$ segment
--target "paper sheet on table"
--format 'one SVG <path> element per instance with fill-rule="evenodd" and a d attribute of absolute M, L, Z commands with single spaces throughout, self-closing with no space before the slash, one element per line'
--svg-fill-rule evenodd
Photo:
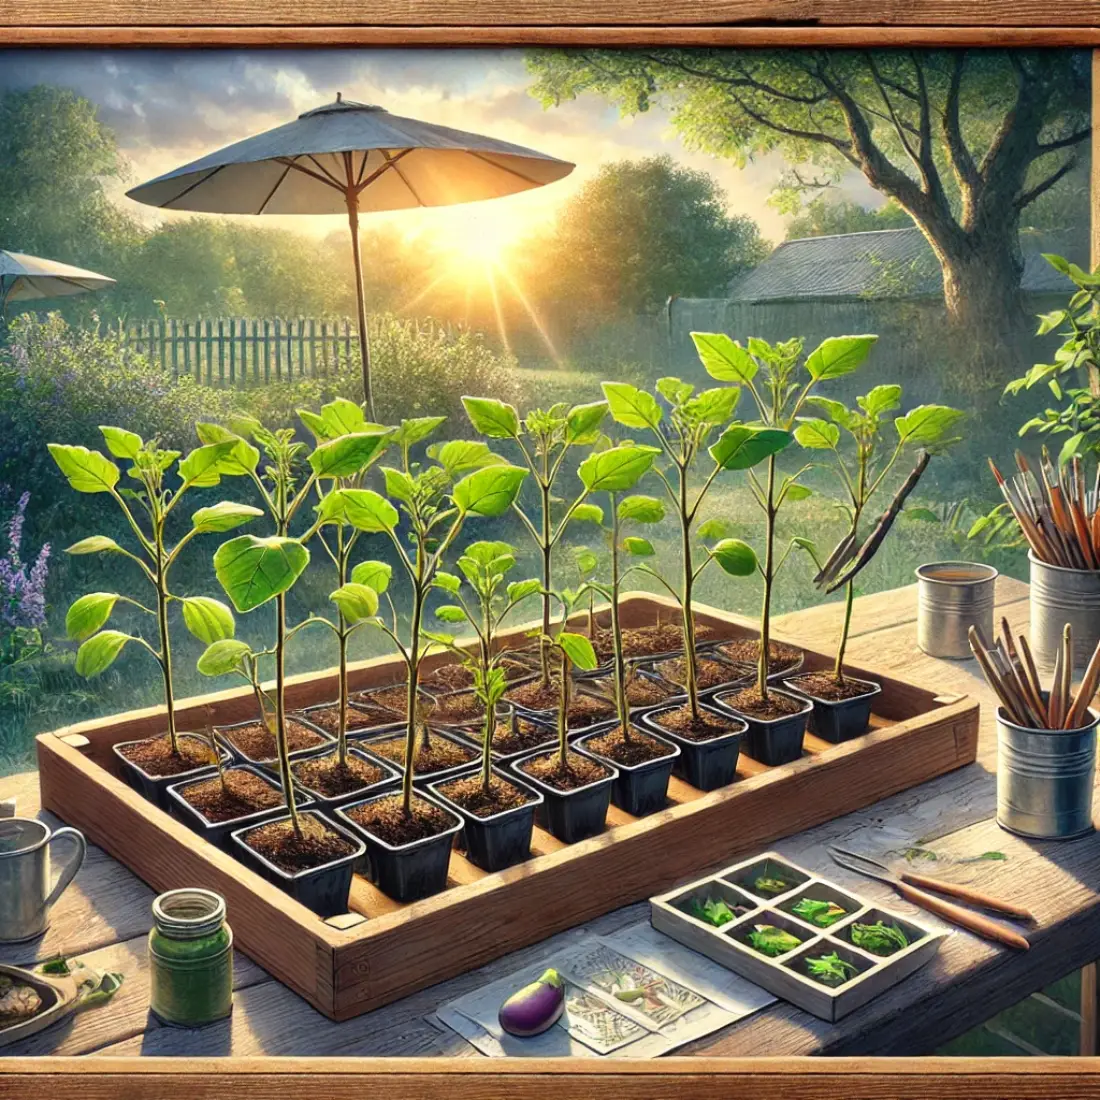
<path fill-rule="evenodd" d="M 547 953 L 541 960 L 440 1007 L 435 1016 L 488 1056 L 649 1058 L 658 1056 L 728 1025 L 774 1002 L 772 995 L 654 930 L 646 921 L 605 937 L 587 936 Z M 698 996 L 678 996 L 677 1005 L 690 1007 L 666 1023 L 620 1002 L 604 988 L 590 982 L 582 972 L 594 955 L 605 958 L 608 951 L 621 955 Z M 507 1034 L 498 1023 L 499 1006 L 515 991 L 536 980 L 548 966 L 555 966 L 567 979 L 567 1009 L 559 1023 L 540 1035 L 521 1039 Z"/>

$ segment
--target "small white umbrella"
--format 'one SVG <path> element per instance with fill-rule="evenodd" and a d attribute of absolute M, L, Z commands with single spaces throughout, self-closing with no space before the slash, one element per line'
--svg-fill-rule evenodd
<path fill-rule="evenodd" d="M 26 301 L 78 294 L 114 285 L 115 279 L 55 261 L 15 252 L 0 250 L 0 315 L 5 313 L 8 302 Z"/>
<path fill-rule="evenodd" d="M 391 114 L 381 107 L 346 101 L 338 95 L 335 102 L 305 113 L 296 120 L 231 145 L 132 189 L 127 195 L 143 203 L 169 209 L 240 214 L 326 214 L 347 212 L 354 256 L 364 396 L 373 416 L 369 350 L 358 232 L 359 212 L 443 206 L 504 196 L 557 181 L 572 171 L 574 164 L 492 138 Z"/>
<path fill-rule="evenodd" d="M 236 143 L 130 190 L 128 196 L 144 203 L 170 209 L 243 214 L 332 214 L 351 210 L 385 211 L 422 206 L 442 206 L 504 196 L 555 181 L 572 172 L 573 164 L 499 140 L 391 114 L 382 108 L 340 99 L 301 115 L 297 120 Z"/>

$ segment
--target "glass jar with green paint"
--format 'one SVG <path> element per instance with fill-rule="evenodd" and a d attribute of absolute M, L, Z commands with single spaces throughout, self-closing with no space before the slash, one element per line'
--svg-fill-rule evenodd
<path fill-rule="evenodd" d="M 232 930 L 226 922 L 226 904 L 221 896 L 209 890 L 190 888 L 164 892 L 154 900 L 152 908 L 155 925 L 148 936 L 151 968 L 150 1009 L 163 1022 L 175 1026 L 198 1027 L 229 1017 L 232 1009 L 233 967 L 232 958 Z"/>

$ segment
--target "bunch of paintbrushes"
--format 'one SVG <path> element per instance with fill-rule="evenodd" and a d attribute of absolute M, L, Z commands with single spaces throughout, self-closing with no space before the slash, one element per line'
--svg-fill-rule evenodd
<path fill-rule="evenodd" d="M 1044 694 L 1027 640 L 1022 634 L 1014 641 L 1007 619 L 1001 618 L 1001 636 L 991 649 L 976 626 L 971 626 L 968 633 L 971 648 L 988 682 L 999 698 L 1007 717 L 1017 725 L 1029 729 L 1052 730 L 1074 730 L 1087 724 L 1089 703 L 1100 685 L 1100 644 L 1094 652 L 1076 694 L 1071 693 L 1073 665 L 1071 628 L 1068 624 L 1064 627 L 1062 645 L 1057 654 L 1050 693 Z"/>
<path fill-rule="evenodd" d="M 1086 490 L 1081 459 L 1076 457 L 1058 467 L 1052 462 L 1048 451 L 1044 446 L 1038 472 L 1033 471 L 1026 457 L 1017 450 L 1015 458 L 1019 472 L 1006 479 L 990 458 L 989 463 L 1006 501 L 1036 557 L 1049 564 L 1075 569 L 1100 569 L 1100 465 L 1091 494 Z"/>

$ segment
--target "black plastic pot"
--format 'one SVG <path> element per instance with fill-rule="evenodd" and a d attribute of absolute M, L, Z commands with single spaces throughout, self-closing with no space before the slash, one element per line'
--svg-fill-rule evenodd
<path fill-rule="evenodd" d="M 416 797 L 440 807 L 452 818 L 453 824 L 439 834 L 404 845 L 394 846 L 375 836 L 349 815 L 356 808 L 391 795 L 385 793 L 357 801 L 334 811 L 336 817 L 364 841 L 364 853 L 360 860 L 360 869 L 386 895 L 400 902 L 410 902 L 441 892 L 446 886 L 450 856 L 455 836 L 463 827 L 463 820 L 438 799 L 418 790 Z"/>
<path fill-rule="evenodd" d="M 818 736 L 833 743 L 841 743 L 861 735 L 867 731 L 874 700 L 881 692 L 881 684 L 847 676 L 846 681 L 867 687 L 866 693 L 843 700 L 829 700 L 820 698 L 800 687 L 796 677 L 785 682 L 785 686 L 793 693 L 809 700 L 813 705 L 809 728 Z"/>
<path fill-rule="evenodd" d="M 547 754 L 540 750 L 519 759 L 513 767 L 523 781 L 543 795 L 543 803 L 536 810 L 536 820 L 555 837 L 565 843 L 573 843 L 598 834 L 603 831 L 611 798 L 611 789 L 619 769 L 600 761 L 609 770 L 606 776 L 583 787 L 564 792 L 545 783 L 524 771 L 524 763 Z"/>
<path fill-rule="evenodd" d="M 395 719 L 395 714 L 370 704 L 357 703 L 349 699 L 348 706 L 347 733 L 373 730 L 383 725 L 391 724 Z M 317 704 L 287 715 L 313 730 L 322 734 L 327 738 L 335 740 L 335 736 L 314 720 L 312 716 L 315 712 L 337 707 L 336 701 L 329 703 Z"/>
<path fill-rule="evenodd" d="M 208 777 L 216 772 L 216 766 L 212 764 L 165 776 L 153 776 L 124 756 L 121 750 L 127 746 L 140 743 L 140 739 L 116 744 L 111 747 L 119 763 L 122 777 L 129 786 L 160 808 L 169 811 L 171 804 L 167 791 L 170 786 L 193 779 Z M 185 731 L 177 736 L 207 745 L 206 738 Z M 219 746 L 219 751 L 224 765 L 232 762 L 232 756 L 227 750 Z"/>
<path fill-rule="evenodd" d="M 447 701 L 459 695 L 473 695 L 475 690 L 471 687 L 448 691 L 430 692 L 431 698 L 434 703 L 446 705 Z M 449 728 L 465 726 L 478 722 L 484 714 L 469 719 L 451 720 L 442 717 L 434 718 L 431 724 Z M 508 682 L 508 690 L 536 680 L 536 675 L 531 673 L 527 673 Z M 513 704 L 507 700 L 502 700 L 498 707 L 506 706 L 510 708 Z M 521 711 L 525 708 L 516 708 Z"/>
<path fill-rule="evenodd" d="M 460 816 L 463 822 L 462 842 L 466 850 L 466 858 L 485 871 L 494 872 L 524 861 L 529 857 L 536 811 L 543 801 L 543 796 L 525 783 L 520 783 L 512 776 L 493 769 L 493 774 L 502 781 L 520 790 L 532 799 L 527 804 L 486 817 L 474 815 L 460 804 L 451 800 L 440 788 L 450 781 L 429 784 L 428 790 L 441 802 Z"/>
<path fill-rule="evenodd" d="M 234 744 L 228 735 L 238 728 L 254 725 L 259 719 L 253 719 L 229 725 L 215 727 L 215 733 L 233 759 L 240 763 L 259 768 L 272 774 L 278 774 L 279 767 L 277 757 L 263 760 L 252 758 Z M 335 739 L 320 728 L 304 721 L 300 723 L 305 726 L 312 732 L 316 733 L 323 739 L 321 744 L 308 746 L 291 752 L 289 756 L 292 761 L 316 751 L 325 745 L 331 745 Z M 288 719 L 293 717 L 288 715 Z"/>
<path fill-rule="evenodd" d="M 348 911 L 348 899 L 354 867 L 365 851 L 365 845 L 361 839 L 347 828 L 312 811 L 308 815 L 353 845 L 354 851 L 334 861 L 303 871 L 288 873 L 251 848 L 247 842 L 247 835 L 258 826 L 253 824 L 230 833 L 232 844 L 244 862 L 322 918 L 334 916 Z"/>
<path fill-rule="evenodd" d="M 369 755 L 380 758 L 397 771 L 399 776 L 403 776 L 404 770 L 403 764 L 392 761 L 371 749 L 373 743 L 393 738 L 396 733 L 404 736 L 408 726 L 404 720 L 385 727 L 377 727 L 367 732 L 348 737 L 349 741 L 366 750 Z M 479 756 L 475 755 L 469 761 L 453 767 L 425 774 L 414 774 L 414 782 L 418 787 L 466 774 L 478 767 L 480 762 Z M 432 737 L 439 737 L 468 750 L 474 747 L 451 729 L 442 729 L 433 724 L 428 727 Z"/>
<path fill-rule="evenodd" d="M 796 701 L 803 705 L 798 713 L 769 720 L 764 720 L 739 710 L 724 700 L 725 692 L 718 692 L 713 698 L 714 705 L 735 717 L 743 719 L 747 726 L 744 736 L 744 744 L 747 752 L 757 762 L 770 766 L 776 766 L 800 759 L 804 738 L 813 704 L 802 696 L 772 688 L 778 694 Z"/>
<path fill-rule="evenodd" d="M 637 817 L 645 816 L 664 807 L 667 801 L 667 791 L 674 764 L 680 753 L 680 748 L 665 738 L 648 731 L 644 733 L 667 747 L 669 751 L 667 755 L 635 765 L 628 765 L 588 748 L 588 742 L 598 737 L 600 733 L 591 733 L 577 739 L 573 746 L 577 751 L 604 764 L 613 766 L 619 772 L 613 783 L 611 797 L 616 806 L 627 813 Z"/>
<path fill-rule="evenodd" d="M 354 757 L 380 768 L 385 776 L 375 783 L 340 795 L 329 797 L 308 787 L 299 780 L 295 779 L 295 790 L 308 799 L 318 810 L 329 811 L 352 802 L 361 800 L 373 794 L 389 790 L 400 783 L 401 772 L 387 760 L 373 754 L 361 747 L 349 744 L 348 753 L 349 757 Z M 330 743 L 298 758 L 294 763 L 310 759 L 315 756 L 325 756 L 334 754 L 338 749 Z"/>
<path fill-rule="evenodd" d="M 722 646 L 735 639 L 726 639 L 726 640 L 710 643 L 713 652 L 724 658 L 743 670 L 747 676 L 755 678 L 757 674 L 756 663 L 736 661 L 722 650 Z M 768 682 L 777 684 L 784 681 L 789 677 L 797 675 L 802 669 L 805 657 L 804 653 L 800 653 L 799 657 L 789 665 L 768 675 Z"/>
<path fill-rule="evenodd" d="M 729 784 L 735 779 L 742 738 L 748 727 L 744 718 L 736 718 L 724 711 L 701 702 L 701 708 L 729 723 L 731 727 L 729 732 L 706 741 L 694 741 L 679 735 L 660 724 L 661 714 L 680 709 L 683 703 L 664 704 L 636 713 L 635 720 L 640 727 L 669 741 L 679 747 L 680 753 L 673 764 L 673 774 L 698 790 L 709 791 Z"/>
<path fill-rule="evenodd" d="M 171 815 L 185 824 L 204 839 L 224 850 L 232 848 L 230 834 L 242 828 L 260 825 L 285 815 L 286 807 L 282 803 L 270 808 L 221 822 L 210 822 L 182 796 L 182 791 L 198 782 L 207 781 L 212 775 L 173 784 L 166 789 Z M 235 765 L 226 772 L 250 772 L 281 794 L 281 785 L 264 770 L 249 765 Z M 309 808 L 312 804 L 307 801 L 299 801 L 298 808 Z"/>

